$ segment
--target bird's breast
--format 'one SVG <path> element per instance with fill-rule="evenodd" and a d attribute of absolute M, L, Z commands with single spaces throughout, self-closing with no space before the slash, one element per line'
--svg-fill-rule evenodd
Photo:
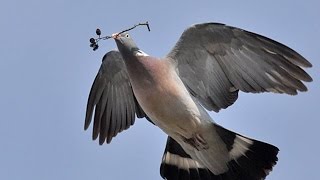
<path fill-rule="evenodd" d="M 151 68 L 146 70 L 150 74 L 139 77 L 135 77 L 139 79 L 132 79 L 133 90 L 139 103 L 147 115 L 151 118 L 153 122 L 168 134 L 177 133 L 186 136 L 190 136 L 193 130 L 195 131 L 199 128 L 201 113 L 198 107 L 195 103 L 179 77 L 175 71 L 166 66 L 166 64 L 158 64 L 156 69 Z"/>

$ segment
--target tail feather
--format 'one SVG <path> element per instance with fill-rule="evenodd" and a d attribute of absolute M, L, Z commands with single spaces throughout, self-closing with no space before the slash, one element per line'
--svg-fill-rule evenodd
<path fill-rule="evenodd" d="M 191 158 L 183 149 L 177 141 L 170 137 L 168 137 L 166 147 L 163 156 L 160 168 L 160 173 L 162 177 L 163 178 L 167 180 L 212 180 L 211 175 L 212 177 L 212 174 L 209 170 L 199 163 Z"/>
<path fill-rule="evenodd" d="M 188 154 L 189 150 L 184 148 L 184 144 L 180 144 L 172 138 L 168 137 L 166 148 L 163 157 L 160 169 L 161 176 L 168 180 L 224 180 L 259 180 L 264 179 L 269 173 L 278 160 L 277 156 L 279 149 L 272 145 L 259 141 L 251 139 L 241 135 L 237 134 L 218 125 L 214 124 L 215 135 L 218 135 L 222 143 L 221 146 L 224 146 L 227 152 L 220 154 L 223 155 L 228 155 L 227 162 L 220 166 L 228 166 L 224 172 L 217 173 L 213 171 L 210 171 L 206 164 L 210 159 L 210 163 L 217 164 L 212 159 L 208 153 L 209 151 L 202 151 L 206 153 L 197 152 L 204 158 L 208 157 L 205 162 L 200 160 L 203 158 L 191 153 Z M 215 154 L 216 157 L 219 154 Z M 213 144 L 217 146 L 218 144 Z"/>
<path fill-rule="evenodd" d="M 229 141 L 230 142 L 233 140 L 229 138 L 234 136 L 233 141 L 232 148 L 230 148 L 229 152 L 235 152 L 231 158 L 232 158 L 230 162 L 228 162 L 228 167 L 233 169 L 234 176 L 238 176 L 249 179 L 264 179 L 269 173 L 278 160 L 277 155 L 280 150 L 276 147 L 267 143 L 251 139 L 241 135 L 235 133 L 220 126 L 215 124 L 215 128 L 223 141 L 225 142 Z M 229 134 L 226 136 L 223 134 Z"/>

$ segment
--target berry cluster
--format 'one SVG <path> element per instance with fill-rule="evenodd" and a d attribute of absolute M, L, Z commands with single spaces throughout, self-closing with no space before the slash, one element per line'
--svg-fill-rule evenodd
<path fill-rule="evenodd" d="M 97 39 L 93 38 L 90 38 L 89 42 L 90 40 L 90 47 L 92 47 L 94 51 L 98 49 L 99 45 L 98 46 L 98 41 L 100 38 L 101 34 L 101 30 L 98 28 L 97 30 L 96 28 L 96 33 L 98 36 L 98 38 Z"/>
<path fill-rule="evenodd" d="M 98 49 L 99 45 L 98 46 L 98 41 L 102 40 L 106 40 L 112 38 L 112 36 L 107 36 L 101 37 L 101 31 L 98 27 L 98 29 L 96 29 L 96 35 L 98 35 L 98 38 L 90 38 L 90 47 L 93 48 L 94 51 Z M 150 29 L 148 21 L 144 23 L 142 23 L 136 24 L 132 27 L 124 30 L 118 33 L 118 34 L 122 34 L 123 33 L 131 30 L 137 27 L 138 26 L 147 26 L 149 32 L 150 30 Z"/>

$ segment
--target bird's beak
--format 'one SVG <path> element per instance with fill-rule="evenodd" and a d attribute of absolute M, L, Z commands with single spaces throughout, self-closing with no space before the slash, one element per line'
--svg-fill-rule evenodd
<path fill-rule="evenodd" d="M 117 39 L 119 35 L 119 33 L 114 33 L 113 35 L 112 33 L 112 38 L 115 39 Z"/>

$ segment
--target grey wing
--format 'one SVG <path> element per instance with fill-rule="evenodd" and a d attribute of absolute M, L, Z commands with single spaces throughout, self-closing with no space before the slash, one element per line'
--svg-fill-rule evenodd
<path fill-rule="evenodd" d="M 257 93 L 262 92 L 267 92 L 284 93 L 294 95 L 299 91 L 307 91 L 307 87 L 301 81 L 311 82 L 312 78 L 301 68 L 313 66 L 306 59 L 290 48 L 273 40 L 251 32 L 217 23 L 208 23 L 204 24 L 197 24 L 185 30 L 176 45 L 166 57 L 175 67 L 179 75 L 191 94 L 195 96 L 207 110 L 211 110 L 218 111 L 231 105 L 237 100 L 238 95 L 238 91 Z"/>
<path fill-rule="evenodd" d="M 120 132 L 130 127 L 135 121 L 135 114 L 139 118 L 146 117 L 144 112 L 137 102 L 133 93 L 126 68 L 121 55 L 118 51 L 110 51 L 103 57 L 102 64 L 91 88 L 87 105 L 84 129 L 86 130 L 90 125 L 93 114 L 94 114 L 93 132 L 92 137 L 94 141 L 99 135 L 99 144 L 103 144 L 105 142 L 110 143 L 113 137 L 114 137 Z"/>

